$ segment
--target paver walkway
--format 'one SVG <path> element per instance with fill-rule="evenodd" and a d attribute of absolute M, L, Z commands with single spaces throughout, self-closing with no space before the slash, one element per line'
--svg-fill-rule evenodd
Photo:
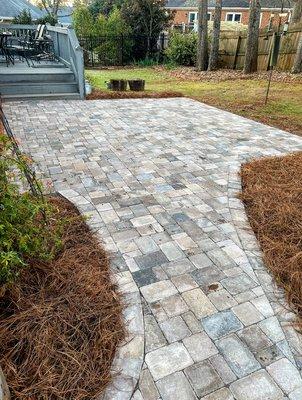
<path fill-rule="evenodd" d="M 132 339 L 119 351 L 114 367 L 122 372 L 103 398 L 110 399 L 161 400 L 232 400 L 253 400 L 302 399 L 302 384 L 299 369 L 302 364 L 298 337 L 288 323 L 293 315 L 282 307 L 282 294 L 275 289 L 271 279 L 262 263 L 256 241 L 249 227 L 242 204 L 236 197 L 240 189 L 238 171 L 241 163 L 250 158 L 285 153 L 302 149 L 302 139 L 280 131 L 188 99 L 132 100 L 19 103 L 5 104 L 5 110 L 16 135 L 38 163 L 38 169 L 51 178 L 56 189 L 75 202 L 82 212 L 92 217 L 88 223 L 97 230 L 113 257 L 113 269 L 128 300 L 125 316 Z"/>

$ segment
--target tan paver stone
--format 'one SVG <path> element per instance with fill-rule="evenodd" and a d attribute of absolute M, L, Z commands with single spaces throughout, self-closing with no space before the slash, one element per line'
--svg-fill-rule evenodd
<path fill-rule="evenodd" d="M 182 296 L 185 301 L 198 319 L 204 317 L 208 316 L 216 312 L 216 310 L 212 303 L 208 300 L 207 296 L 203 293 L 201 289 L 197 288 L 183 293 Z"/>

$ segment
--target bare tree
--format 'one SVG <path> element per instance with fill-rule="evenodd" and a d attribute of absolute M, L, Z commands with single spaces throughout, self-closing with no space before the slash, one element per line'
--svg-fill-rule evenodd
<path fill-rule="evenodd" d="M 293 0 L 293 9 L 291 17 L 291 23 L 297 23 L 301 21 L 302 17 L 302 0 Z"/>
<path fill-rule="evenodd" d="M 302 72 L 302 34 L 300 34 L 300 39 L 298 45 L 297 51 L 295 57 L 293 66 L 292 70 L 292 73 L 298 73 Z"/>
<path fill-rule="evenodd" d="M 198 15 L 198 38 L 197 57 L 197 61 L 196 66 L 198 71 L 203 71 L 207 70 L 208 58 L 208 0 L 199 0 Z"/>
<path fill-rule="evenodd" d="M 66 0 L 41 0 L 40 3 L 42 7 L 47 13 L 49 15 L 53 17 L 57 17 L 59 9 L 64 5 L 66 4 Z"/>
<path fill-rule="evenodd" d="M 260 17 L 261 9 L 260 0 L 250 0 L 249 18 L 247 38 L 245 58 L 244 65 L 244 73 L 249 73 L 257 71 L 258 49 L 259 27 L 260 21 Z"/>
<path fill-rule="evenodd" d="M 222 0 L 216 0 L 215 7 L 213 26 L 212 37 L 211 45 L 211 49 L 210 53 L 209 60 L 208 70 L 214 70 L 218 68 L 219 48 L 220 29 L 221 23 Z"/>

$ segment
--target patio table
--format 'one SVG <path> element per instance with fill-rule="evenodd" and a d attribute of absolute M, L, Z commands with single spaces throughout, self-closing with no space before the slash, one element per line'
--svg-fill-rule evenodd
<path fill-rule="evenodd" d="M 0 35 L 0 51 L 5 57 L 5 63 L 6 61 L 8 67 L 9 63 L 15 64 L 14 63 L 14 59 L 12 55 L 10 54 L 9 53 L 6 48 L 7 48 L 7 44 L 8 38 L 12 36 L 12 33 L 10 32 L 1 32 Z"/>

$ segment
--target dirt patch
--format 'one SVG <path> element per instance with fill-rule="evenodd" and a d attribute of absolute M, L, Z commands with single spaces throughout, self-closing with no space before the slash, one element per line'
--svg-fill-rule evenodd
<path fill-rule="evenodd" d="M 143 92 L 123 91 L 119 92 L 115 91 L 105 91 L 94 89 L 92 93 L 86 97 L 87 100 L 106 99 L 122 99 L 133 98 L 131 99 L 140 98 L 168 98 L 183 97 L 183 93 L 174 91 L 153 92 L 141 91 Z"/>
<path fill-rule="evenodd" d="M 180 67 L 172 70 L 162 67 L 153 67 L 159 71 L 163 71 L 167 72 L 170 76 L 179 80 L 188 81 L 207 81 L 220 82 L 234 80 L 267 80 L 270 72 L 264 71 L 258 72 L 250 74 L 244 74 L 243 71 L 236 70 L 222 69 L 215 71 L 197 71 L 192 67 Z M 297 83 L 302 83 L 302 74 L 292 74 L 288 72 L 273 71 L 272 78 L 272 82 Z"/>
<path fill-rule="evenodd" d="M 122 311 L 122 303 L 116 287 L 110 278 L 109 261 L 105 251 L 99 244 L 76 208 L 68 201 L 60 197 L 52 197 L 51 202 L 56 209 L 55 219 L 66 220 L 63 237 L 63 249 L 53 262 L 45 263 L 37 263 L 33 260 L 29 260 L 29 267 L 24 269 L 17 284 L 6 292 L 0 300 L 0 337 L 1 345 L 0 350 L 1 364 L 11 391 L 13 399 L 30 400 L 68 400 L 97 399 L 111 379 L 110 369 L 118 345 L 124 337 L 124 328 L 121 315 Z"/>
<path fill-rule="evenodd" d="M 302 325 L 302 152 L 286 156 L 256 160 L 243 165 L 241 171 L 243 192 L 241 197 L 245 205 L 249 220 L 262 249 L 265 263 L 274 276 L 278 285 L 284 288 L 289 303 L 299 315 L 297 326 L 301 331 Z"/>

